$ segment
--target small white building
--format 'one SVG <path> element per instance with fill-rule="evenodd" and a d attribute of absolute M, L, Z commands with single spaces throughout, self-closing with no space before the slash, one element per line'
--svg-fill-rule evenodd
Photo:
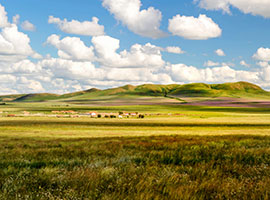
<path fill-rule="evenodd" d="M 92 117 L 96 117 L 97 115 L 97 113 L 95 112 L 91 112 L 90 115 Z"/>

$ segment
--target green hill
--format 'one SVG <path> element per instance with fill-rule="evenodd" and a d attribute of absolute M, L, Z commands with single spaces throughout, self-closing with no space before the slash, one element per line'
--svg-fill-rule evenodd
<path fill-rule="evenodd" d="M 14 100 L 14 101 L 19 102 L 39 102 L 51 100 L 57 99 L 60 95 L 53 94 L 47 93 L 41 93 L 37 94 L 30 94 L 24 95 Z"/>
<path fill-rule="evenodd" d="M 0 96 L 0 101 L 4 102 L 8 102 L 13 101 L 16 99 L 21 97 L 25 95 L 23 94 L 18 94 L 16 95 L 4 95 Z"/>
<path fill-rule="evenodd" d="M 258 86 L 247 82 L 237 82 L 235 83 L 213 84 L 205 84 L 201 83 L 187 84 L 179 86 L 176 90 L 170 93 L 170 95 L 182 97 L 233 97 L 237 98 L 242 97 L 263 97 L 270 98 L 270 93 L 264 90 Z"/>
<path fill-rule="evenodd" d="M 178 85 L 179 84 L 163 85 L 147 84 L 136 86 L 131 85 L 127 85 L 120 87 L 102 90 L 94 88 L 88 90 L 60 95 L 44 93 L 40 94 L 30 94 L 18 96 L 15 98 L 17 96 L 11 96 L 16 100 L 13 101 L 31 102 L 48 101 L 52 100 L 67 101 L 71 101 L 96 100 L 137 98 L 142 97 L 175 97 L 179 98 L 190 97 L 209 97 L 213 98 L 217 97 L 252 98 L 270 98 L 270 93 L 264 90 L 258 86 L 247 82 L 238 82 L 234 83 L 214 84 L 197 83 Z"/>
<path fill-rule="evenodd" d="M 239 82 L 235 83 L 215 84 L 194 83 L 181 85 L 174 84 L 168 85 L 161 85 L 147 84 L 136 86 L 128 85 L 121 87 L 103 90 L 90 93 L 85 93 L 79 96 L 73 97 L 73 100 L 80 99 L 80 100 L 87 99 L 97 99 L 99 98 L 104 99 L 120 98 L 124 98 L 132 96 L 134 97 L 139 96 L 149 96 L 182 97 L 233 97 L 237 98 L 242 97 L 257 97 L 270 98 L 270 93 L 264 90 L 258 86 L 250 83 L 244 82 Z"/>
<path fill-rule="evenodd" d="M 95 88 L 91 88 L 91 89 L 83 91 L 82 91 L 71 93 L 66 94 L 58 96 L 57 100 L 58 99 L 62 99 L 76 97 L 86 94 L 89 94 L 94 93 L 100 91 L 102 90 L 100 90 Z"/>
<path fill-rule="evenodd" d="M 126 85 L 121 87 L 108 89 L 89 92 L 87 92 L 78 96 L 74 96 L 71 98 L 65 100 L 80 100 L 99 99 L 104 100 L 104 99 L 108 100 L 109 99 L 121 99 L 136 98 L 145 96 L 158 97 L 158 96 L 163 97 L 167 95 L 170 92 L 176 89 L 179 85 L 159 85 L 149 84 L 146 84 L 138 86 Z"/>

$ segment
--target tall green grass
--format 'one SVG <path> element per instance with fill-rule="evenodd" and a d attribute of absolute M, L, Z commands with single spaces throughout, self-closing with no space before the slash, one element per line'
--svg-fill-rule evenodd
<path fill-rule="evenodd" d="M 213 137 L 183 136 L 163 136 L 161 137 L 113 138 L 91 139 L 57 139 L 43 140 L 39 138 L 28 139 L 24 138 L 0 137 L 0 199 L 126 199 L 269 199 L 270 191 L 270 137 L 240 136 Z"/>

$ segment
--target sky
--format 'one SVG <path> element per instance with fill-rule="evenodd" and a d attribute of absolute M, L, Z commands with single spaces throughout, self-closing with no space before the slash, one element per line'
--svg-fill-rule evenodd
<path fill-rule="evenodd" d="M 154 84 L 217 83 L 245 81 L 256 84 L 270 91 L 270 0 L 170 0 L 55 0 L 2 0 L 0 4 L 0 94 L 35 93 L 47 92 L 60 94 L 95 88 L 105 89 L 129 84 L 136 85 L 149 83 Z"/>

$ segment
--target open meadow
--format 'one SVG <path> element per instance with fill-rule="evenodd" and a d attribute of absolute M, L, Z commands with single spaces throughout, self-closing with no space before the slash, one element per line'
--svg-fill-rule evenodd
<path fill-rule="evenodd" d="M 104 0 L 0 0 L 0 200 L 270 200 L 270 0 Z"/>
<path fill-rule="evenodd" d="M 100 106 L 91 107 L 83 104 L 74 104 L 44 102 L 40 103 L 8 103 L 1 106 L 2 116 L 0 120 L 0 199 L 269 199 L 270 191 L 270 109 L 261 108 L 188 106 L 166 105 Z M 126 112 L 142 114 L 146 117 L 140 120 L 139 116 L 118 118 L 93 117 L 86 114 L 94 112 L 115 115 Z M 72 110 L 81 115 L 74 118 L 69 115 L 63 114 L 51 115 L 57 110 Z"/>

